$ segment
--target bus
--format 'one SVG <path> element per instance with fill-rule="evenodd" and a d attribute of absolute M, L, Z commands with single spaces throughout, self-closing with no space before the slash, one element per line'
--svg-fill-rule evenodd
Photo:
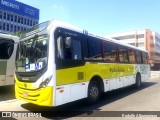
<path fill-rule="evenodd" d="M 14 83 L 14 78 L 15 62 L 15 58 L 16 60 L 15 55 L 16 57 L 17 44 L 15 44 L 19 41 L 19 37 L 18 37 L 11 35 L 3 33 L 0 33 L 0 86 L 13 85 Z"/>
<path fill-rule="evenodd" d="M 147 51 L 138 48 L 130 45 L 121 43 L 113 39 L 108 39 L 88 32 L 88 31 L 81 29 L 69 24 L 62 21 L 54 20 L 44 22 L 35 26 L 28 31 L 22 34 L 19 42 L 17 55 L 16 59 L 15 80 L 15 95 L 17 99 L 23 100 L 37 105 L 44 106 L 49 106 L 53 107 L 68 103 L 74 101 L 86 98 L 86 99 L 90 105 L 98 101 L 103 93 L 128 86 L 133 85 L 138 88 L 141 87 L 141 83 L 146 80 L 150 78 L 150 67 L 148 59 L 148 55 Z"/>

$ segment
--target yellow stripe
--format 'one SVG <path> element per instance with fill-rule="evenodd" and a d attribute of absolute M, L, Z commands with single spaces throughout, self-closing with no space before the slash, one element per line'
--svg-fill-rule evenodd
<path fill-rule="evenodd" d="M 57 86 L 61 85 L 70 84 L 81 82 L 85 82 L 91 80 L 92 77 L 96 75 L 99 75 L 102 79 L 111 78 L 115 78 L 125 76 L 133 75 L 134 73 L 134 65 L 132 64 L 100 64 L 86 63 L 85 66 L 73 67 L 74 68 L 61 69 L 56 71 L 56 84 Z M 80 80 L 78 80 L 78 72 L 84 73 L 84 78 Z"/>

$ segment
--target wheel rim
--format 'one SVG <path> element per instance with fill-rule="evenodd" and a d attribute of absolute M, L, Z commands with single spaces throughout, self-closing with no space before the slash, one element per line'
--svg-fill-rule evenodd
<path fill-rule="evenodd" d="M 92 87 L 91 85 L 90 94 L 90 98 L 95 99 L 97 99 L 99 95 L 99 90 L 97 86 L 93 85 Z"/>

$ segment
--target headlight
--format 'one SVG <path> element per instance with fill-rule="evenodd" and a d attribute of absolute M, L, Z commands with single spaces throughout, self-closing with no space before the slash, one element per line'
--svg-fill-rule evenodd
<path fill-rule="evenodd" d="M 40 84 L 40 88 L 43 88 L 41 87 L 45 88 L 48 84 L 52 78 L 52 75 L 48 77 Z"/>

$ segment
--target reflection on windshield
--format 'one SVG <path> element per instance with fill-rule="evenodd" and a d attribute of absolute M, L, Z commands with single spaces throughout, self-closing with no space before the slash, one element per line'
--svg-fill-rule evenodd
<path fill-rule="evenodd" d="M 50 23 L 52 21 L 47 21 L 42 23 L 41 23 L 34 26 L 30 29 L 25 32 L 21 33 L 20 39 L 22 39 L 29 36 L 33 34 L 37 34 L 36 33 L 41 31 L 47 28 L 47 27 Z"/>
<path fill-rule="evenodd" d="M 19 44 L 18 49 L 19 49 L 17 54 L 18 54 L 16 59 L 17 59 L 16 63 L 16 67 L 17 71 L 23 72 L 36 71 L 42 69 L 45 65 L 46 67 L 47 62 L 48 40 L 48 36 L 46 35 L 42 35 L 40 36 L 36 36 L 32 38 L 25 41 L 21 41 Z"/>

